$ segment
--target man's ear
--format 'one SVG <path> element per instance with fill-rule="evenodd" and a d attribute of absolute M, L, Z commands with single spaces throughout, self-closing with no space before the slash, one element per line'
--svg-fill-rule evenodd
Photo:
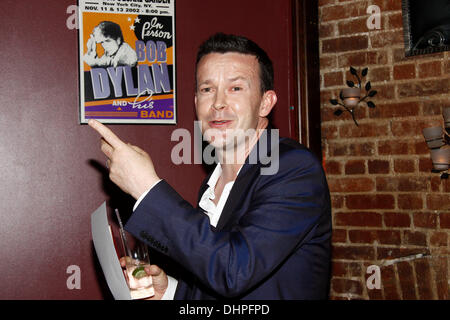
<path fill-rule="evenodd" d="M 275 105 L 277 101 L 277 96 L 274 90 L 269 90 L 264 93 L 262 98 L 261 103 L 259 114 L 260 117 L 267 117 Z"/>

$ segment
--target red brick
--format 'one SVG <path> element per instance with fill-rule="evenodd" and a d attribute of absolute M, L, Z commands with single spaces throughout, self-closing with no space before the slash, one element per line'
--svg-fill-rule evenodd
<path fill-rule="evenodd" d="M 427 245 L 426 236 L 426 234 L 422 232 L 418 231 L 410 231 L 406 230 L 403 234 L 403 240 L 404 244 L 408 245 L 425 246 Z"/>
<path fill-rule="evenodd" d="M 320 99 L 321 105 L 327 105 L 331 106 L 330 102 L 328 101 L 331 99 L 336 99 L 338 98 L 336 94 L 333 89 L 327 89 L 329 90 L 323 89 L 320 92 Z M 333 117 L 332 119 L 334 119 Z M 322 120 L 324 120 L 323 118 Z"/>
<path fill-rule="evenodd" d="M 427 191 L 430 178 L 430 177 L 417 177 L 412 176 L 414 177 L 402 177 L 398 179 L 398 191 Z"/>
<path fill-rule="evenodd" d="M 389 194 L 367 194 L 365 195 L 350 195 L 346 196 L 346 204 L 349 209 L 394 209 L 395 201 L 393 195 Z"/>
<path fill-rule="evenodd" d="M 343 76 L 342 72 L 329 72 L 331 73 L 326 73 L 323 75 L 324 79 L 324 87 L 340 86 L 343 85 Z"/>
<path fill-rule="evenodd" d="M 393 62 L 395 63 L 409 61 L 413 61 L 413 58 L 411 57 L 406 57 L 404 47 L 403 47 L 396 49 L 395 47 L 393 50 Z"/>
<path fill-rule="evenodd" d="M 450 61 L 448 58 L 444 63 L 444 74 L 450 74 Z"/>
<path fill-rule="evenodd" d="M 373 247 L 369 246 L 351 246 L 347 245 L 343 246 L 338 246 L 334 245 L 332 249 L 332 255 L 333 259 L 357 260 L 375 260 L 375 251 Z"/>
<path fill-rule="evenodd" d="M 321 10 L 321 17 L 320 21 L 324 22 L 337 20 L 342 19 L 348 18 L 348 14 L 345 10 L 344 6 L 340 5 L 336 5 L 334 6 L 323 7 Z"/>
<path fill-rule="evenodd" d="M 323 105 L 321 109 L 321 119 L 322 123 L 330 121 L 335 121 L 339 119 L 335 114 L 334 116 L 334 111 L 338 108 L 330 105 L 329 101 L 327 101 L 324 103 L 329 105 Z"/>
<path fill-rule="evenodd" d="M 440 247 L 447 247 L 448 238 L 448 234 L 445 232 L 433 232 L 430 237 L 430 244 L 431 246 Z"/>
<path fill-rule="evenodd" d="M 365 161 L 363 160 L 350 160 L 346 162 L 345 167 L 345 174 L 364 174 L 365 172 Z"/>
<path fill-rule="evenodd" d="M 346 138 L 369 137 L 376 137 L 380 136 L 387 135 L 389 131 L 388 124 L 381 124 L 376 122 L 374 123 L 360 123 L 358 127 L 353 123 L 348 124 L 340 126 L 339 133 L 341 138 Z"/>
<path fill-rule="evenodd" d="M 414 64 L 405 64 L 401 65 L 396 65 L 393 70 L 394 80 L 412 79 L 416 77 L 415 66 Z"/>
<path fill-rule="evenodd" d="M 410 227 L 411 223 L 411 220 L 409 215 L 404 213 L 392 212 L 386 212 L 384 213 L 383 214 L 384 220 L 384 224 L 388 227 Z"/>
<path fill-rule="evenodd" d="M 450 227 L 450 213 L 440 213 L 439 216 L 440 226 L 441 228 L 445 228 L 449 229 Z"/>
<path fill-rule="evenodd" d="M 445 100 L 439 99 L 435 99 L 437 100 L 428 100 L 424 103 L 422 107 L 424 117 L 425 116 L 429 116 L 434 115 L 441 116 L 442 114 L 443 109 L 450 107 L 450 99 L 443 99 Z"/>
<path fill-rule="evenodd" d="M 374 190 L 375 185 L 373 180 L 368 178 L 336 178 L 328 177 L 328 181 L 330 192 L 365 192 Z"/>
<path fill-rule="evenodd" d="M 448 194 L 447 195 L 443 194 L 431 194 L 427 195 L 427 208 L 431 210 L 449 210 L 450 208 L 450 203 L 449 198 L 450 198 Z"/>
<path fill-rule="evenodd" d="M 361 283 L 361 281 L 346 279 L 338 278 L 333 278 L 331 283 L 331 287 L 333 291 L 337 293 L 341 293 L 354 294 L 361 295 L 363 291 L 363 287 Z"/>
<path fill-rule="evenodd" d="M 338 209 L 343 207 L 344 201 L 344 196 L 339 195 L 331 194 L 331 200 L 332 208 L 334 209 Z"/>
<path fill-rule="evenodd" d="M 382 85 L 381 83 L 376 83 L 378 84 L 374 85 L 373 89 L 377 90 L 377 95 L 372 99 L 376 99 L 375 102 L 378 101 L 385 99 L 391 101 L 396 98 L 395 97 L 395 88 L 396 87 L 391 84 Z"/>
<path fill-rule="evenodd" d="M 360 18 L 352 20 L 345 20 L 338 23 L 338 30 L 340 35 L 347 35 L 360 33 L 367 32 L 367 26 L 366 22 L 367 18 L 363 17 L 364 18 Z"/>
<path fill-rule="evenodd" d="M 379 6 L 382 12 L 391 11 L 398 11 L 402 9 L 401 2 L 402 1 L 394 0 L 374 0 L 370 3 Z"/>
<path fill-rule="evenodd" d="M 321 39 L 335 36 L 336 35 L 335 28 L 335 24 L 333 23 L 329 23 L 331 24 L 320 24 L 319 27 L 319 36 Z M 322 65 L 321 66 L 322 68 Z"/>
<path fill-rule="evenodd" d="M 329 140 L 330 139 L 334 139 L 338 138 L 338 130 L 336 126 L 334 125 L 323 125 L 322 128 L 322 137 Z"/>
<path fill-rule="evenodd" d="M 372 83 L 375 82 L 380 82 L 387 81 L 391 80 L 390 71 L 390 67 L 377 67 L 379 68 L 374 68 L 370 70 L 370 74 L 368 80 L 369 78 Z"/>
<path fill-rule="evenodd" d="M 415 171 L 415 164 L 414 160 L 400 159 L 395 159 L 394 162 L 394 171 L 398 173 L 411 173 Z"/>
<path fill-rule="evenodd" d="M 438 218 L 437 214 L 426 212 L 418 212 L 413 214 L 413 222 L 415 227 L 426 228 L 436 228 L 437 226 L 437 218 Z"/>
<path fill-rule="evenodd" d="M 431 178 L 430 185 L 431 183 L 431 191 L 434 192 L 440 192 L 441 180 L 443 179 L 440 179 L 439 175 L 433 175 Z"/>
<path fill-rule="evenodd" d="M 423 204 L 422 195 L 420 194 L 409 193 L 407 194 L 399 194 L 398 197 L 398 208 L 401 209 L 421 209 L 423 208 Z"/>
<path fill-rule="evenodd" d="M 340 54 L 338 57 L 338 65 L 340 68 L 344 67 L 349 68 L 350 66 L 357 67 L 366 67 L 369 65 L 382 65 L 387 64 L 388 60 L 388 53 L 384 50 L 379 50 L 375 51 L 365 51 L 346 53 Z M 369 74 L 372 72 L 369 70 Z"/>
<path fill-rule="evenodd" d="M 418 287 L 419 299 L 424 300 L 430 300 L 435 298 L 433 294 L 432 285 L 433 281 L 432 280 L 430 266 L 427 259 L 423 258 L 422 259 L 418 259 L 414 261 L 414 265 L 417 277 L 417 283 Z"/>
<path fill-rule="evenodd" d="M 381 275 L 382 287 L 384 294 L 385 299 L 390 300 L 398 300 L 400 299 L 400 295 L 397 286 L 397 284 L 395 272 L 395 267 L 392 265 L 384 267 L 381 270 Z"/>
<path fill-rule="evenodd" d="M 405 102 L 403 103 L 389 103 L 377 104 L 376 108 L 370 109 L 369 112 L 369 118 L 388 118 L 401 117 L 405 117 L 418 116 L 420 108 L 419 102 Z"/>
<path fill-rule="evenodd" d="M 418 191 L 427 191 L 430 178 L 428 177 L 406 176 L 402 176 L 393 178 L 383 177 L 376 177 L 376 187 L 377 191 L 401 191 L 405 192 Z"/>
<path fill-rule="evenodd" d="M 403 45 L 404 40 L 403 38 L 403 34 L 402 32 L 394 31 L 386 31 L 388 32 L 383 32 L 371 33 L 370 39 L 371 39 L 372 48 L 379 48 L 388 47 L 396 45 Z"/>
<path fill-rule="evenodd" d="M 448 300 L 450 294 L 448 285 L 449 281 L 448 264 L 448 258 L 444 256 L 439 257 L 433 257 L 430 261 L 431 269 L 434 270 L 435 277 L 435 281 L 437 292 L 437 299 L 442 300 Z"/>
<path fill-rule="evenodd" d="M 332 261 L 332 271 L 331 273 L 333 277 L 343 277 L 347 276 L 347 263 L 338 261 Z"/>
<path fill-rule="evenodd" d="M 367 64 L 367 52 L 356 52 L 354 53 L 350 53 L 340 54 L 338 57 L 338 66 L 341 67 L 348 67 L 352 66 L 355 67 L 362 66 L 366 66 Z"/>
<path fill-rule="evenodd" d="M 336 243 L 339 242 L 343 243 L 347 242 L 347 230 L 345 229 L 338 229 L 334 228 L 332 232 L 332 243 Z"/>
<path fill-rule="evenodd" d="M 413 120 L 409 119 L 402 121 L 398 120 L 392 123 L 392 132 L 394 136 L 420 136 L 422 139 L 422 130 L 425 128 L 436 125 L 440 125 L 439 122 L 430 121 L 424 120 Z"/>
<path fill-rule="evenodd" d="M 342 52 L 359 50 L 363 50 L 368 48 L 368 40 L 367 36 L 363 35 L 346 37 L 341 38 L 327 39 L 322 41 L 322 53 L 335 53 Z"/>
<path fill-rule="evenodd" d="M 348 144 L 344 143 L 340 144 L 336 143 L 333 143 L 328 146 L 329 155 L 328 153 L 329 158 L 330 157 L 334 157 L 345 156 L 349 155 L 349 150 L 348 152 L 349 147 Z"/>
<path fill-rule="evenodd" d="M 371 212 L 336 212 L 335 215 L 335 224 L 338 226 L 360 226 L 377 227 L 381 227 L 382 221 L 382 217 L 379 213 Z"/>
<path fill-rule="evenodd" d="M 354 277 L 358 277 L 362 275 L 363 273 L 360 263 L 355 262 L 351 262 L 333 261 L 332 264 L 332 275 L 335 277 L 347 277 L 345 276 Z"/>
<path fill-rule="evenodd" d="M 368 170 L 370 174 L 376 174 L 385 173 L 389 173 L 390 171 L 390 166 L 389 161 L 385 160 L 369 160 L 368 163 Z"/>
<path fill-rule="evenodd" d="M 378 153 L 381 155 L 395 155 L 408 154 L 409 152 L 409 146 L 407 142 L 401 141 L 396 141 L 393 140 L 389 141 L 379 141 L 378 148 Z"/>
<path fill-rule="evenodd" d="M 387 17 L 388 21 L 388 30 L 397 29 L 403 28 L 403 17 L 401 12 L 393 14 L 392 14 Z"/>
<path fill-rule="evenodd" d="M 438 182 L 443 186 L 443 192 L 449 193 L 450 191 L 450 179 L 437 179 L 437 177 L 435 177 Z"/>
<path fill-rule="evenodd" d="M 363 273 L 363 271 L 360 263 L 356 262 L 349 262 L 351 263 L 347 263 L 347 265 L 348 275 L 351 277 L 360 277 Z"/>
<path fill-rule="evenodd" d="M 426 140 L 419 140 L 414 143 L 414 154 L 418 154 L 416 155 L 423 154 L 429 154 L 429 149 L 425 141 Z"/>
<path fill-rule="evenodd" d="M 431 61 L 433 62 L 428 62 L 420 64 L 419 65 L 419 77 L 421 78 L 434 77 L 441 76 L 441 67 L 442 65 L 440 61 Z"/>
<path fill-rule="evenodd" d="M 426 158 L 420 158 L 419 161 L 419 171 L 421 172 L 425 172 L 430 173 L 433 168 L 433 166 L 430 157 Z"/>
<path fill-rule="evenodd" d="M 367 289 L 367 293 L 369 297 L 369 300 L 384 300 L 383 298 L 382 291 L 381 289 L 377 289 L 375 288 L 371 290 L 369 289 Z M 370 275 L 367 275 L 366 277 L 366 281 L 367 279 Z"/>
<path fill-rule="evenodd" d="M 349 230 L 348 233 L 350 242 L 357 243 L 373 243 L 376 241 L 381 244 L 396 244 L 400 245 L 401 241 L 400 232 L 395 230 Z"/>
<path fill-rule="evenodd" d="M 397 85 L 397 90 L 399 98 L 414 97 L 421 97 L 442 94 L 448 94 L 448 89 L 450 86 L 450 78 L 444 78 L 436 80 L 428 80 L 411 82 L 403 83 Z"/>
<path fill-rule="evenodd" d="M 333 161 L 329 160 L 325 162 L 325 168 L 324 168 L 327 174 L 341 174 L 342 172 L 341 167 L 341 163 L 338 161 Z"/>
<path fill-rule="evenodd" d="M 329 21 L 343 19 L 348 18 L 365 15 L 366 13 L 366 5 L 363 3 L 352 3 L 350 4 L 342 4 L 323 7 L 321 9 L 320 21 L 324 22 Z"/>
<path fill-rule="evenodd" d="M 336 68 L 337 64 L 337 57 L 335 56 L 323 56 L 321 57 L 320 58 L 320 66 L 321 70 L 328 69 Z"/>
<path fill-rule="evenodd" d="M 374 155 L 376 150 L 374 142 L 358 143 L 359 142 L 351 143 L 346 143 L 348 142 L 340 143 L 336 143 L 334 142 L 328 146 L 329 157 L 348 156 L 370 156 Z"/>
<path fill-rule="evenodd" d="M 396 264 L 400 286 L 402 293 L 402 298 L 405 300 L 416 300 L 417 296 L 415 290 L 415 282 L 413 269 L 409 261 L 403 261 Z"/>
<path fill-rule="evenodd" d="M 348 148 L 349 154 L 347 155 L 354 156 L 371 156 L 375 154 L 375 149 L 376 151 L 375 144 L 372 142 L 366 142 L 364 143 L 352 143 L 348 144 Z"/>

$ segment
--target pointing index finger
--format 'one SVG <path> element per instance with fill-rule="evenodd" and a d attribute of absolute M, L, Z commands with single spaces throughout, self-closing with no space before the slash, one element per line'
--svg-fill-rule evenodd
<path fill-rule="evenodd" d="M 93 119 L 88 120 L 88 125 L 98 132 L 108 144 L 109 144 L 114 148 L 120 147 L 120 146 L 124 144 L 124 142 L 114 134 L 115 133 L 98 121 Z"/>

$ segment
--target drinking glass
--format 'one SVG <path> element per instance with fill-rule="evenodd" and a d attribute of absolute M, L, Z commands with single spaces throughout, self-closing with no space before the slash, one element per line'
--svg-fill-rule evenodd
<path fill-rule="evenodd" d="M 142 299 L 150 297 L 154 295 L 154 290 L 151 276 L 147 274 L 144 268 L 146 267 L 150 267 L 150 262 L 148 250 L 146 245 L 135 238 L 129 233 L 122 228 L 120 234 L 123 248 L 125 255 L 126 265 L 125 276 L 130 292 L 132 299 Z"/>

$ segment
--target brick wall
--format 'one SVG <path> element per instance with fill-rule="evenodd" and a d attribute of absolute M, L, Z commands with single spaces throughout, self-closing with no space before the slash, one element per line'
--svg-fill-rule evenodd
<path fill-rule="evenodd" d="M 422 135 L 422 128 L 442 123 L 442 108 L 450 106 L 450 52 L 405 58 L 404 51 L 401 6 L 401 0 L 319 0 L 322 138 L 326 170 L 333 201 L 333 272 L 330 291 L 330 299 L 449 299 L 450 181 L 430 172 L 432 167 L 428 150 Z M 356 110 L 357 128 L 347 112 L 337 118 L 333 113 L 337 108 L 329 103 L 329 98 L 338 98 L 339 91 L 346 87 L 346 80 L 354 80 L 349 72 L 350 65 L 359 70 L 369 67 L 367 79 L 378 93 L 373 99 L 377 107 L 371 110 L 363 103 Z M 366 25 L 368 5 L 377 4 L 381 10 L 381 29 L 369 30 Z M 372 275 L 365 272 L 370 265 L 379 265 L 381 273 L 381 289 L 369 289 L 365 281 Z"/>

